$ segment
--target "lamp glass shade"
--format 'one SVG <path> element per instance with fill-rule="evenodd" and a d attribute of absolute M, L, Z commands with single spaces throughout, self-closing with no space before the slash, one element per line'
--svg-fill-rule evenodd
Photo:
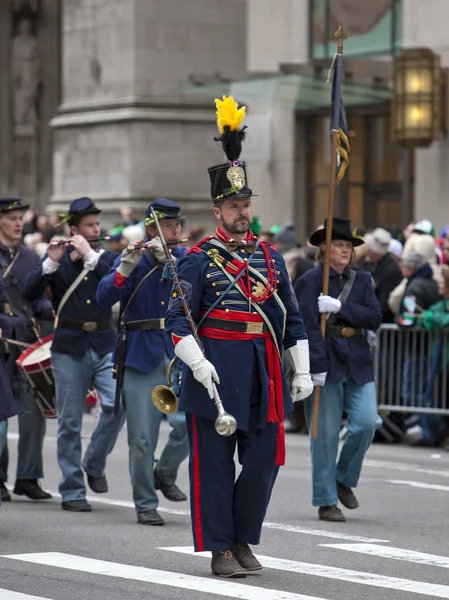
<path fill-rule="evenodd" d="M 439 135 L 439 127 L 441 112 L 440 74 L 441 70 L 439 56 L 428 48 L 404 50 L 400 56 L 395 59 L 394 68 L 394 89 L 392 111 L 393 136 L 396 141 L 405 146 L 429 146 Z"/>

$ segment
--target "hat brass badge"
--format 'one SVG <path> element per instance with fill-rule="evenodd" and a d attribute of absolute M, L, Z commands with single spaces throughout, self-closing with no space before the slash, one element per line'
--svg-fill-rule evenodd
<path fill-rule="evenodd" d="M 228 180 L 231 184 L 232 188 L 236 189 L 236 191 L 241 190 L 245 185 L 245 173 L 242 167 L 238 166 L 231 166 L 227 171 L 226 176 Z"/>

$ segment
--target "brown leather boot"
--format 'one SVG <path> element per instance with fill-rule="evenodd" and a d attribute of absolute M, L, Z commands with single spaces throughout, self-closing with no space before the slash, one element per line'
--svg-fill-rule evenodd
<path fill-rule="evenodd" d="M 341 503 L 348 509 L 355 509 L 359 507 L 359 503 L 356 497 L 351 488 L 344 485 L 337 481 L 337 489 L 338 497 Z"/>
<path fill-rule="evenodd" d="M 247 571 L 256 571 L 262 569 L 261 563 L 257 560 L 248 544 L 244 542 L 236 541 L 233 549 L 234 555 L 239 564 Z"/>
<path fill-rule="evenodd" d="M 238 578 L 245 577 L 246 575 L 245 569 L 239 564 L 234 555 L 232 550 L 221 550 L 219 551 L 213 551 L 212 554 L 211 568 L 214 575 L 227 578 Z"/>
<path fill-rule="evenodd" d="M 324 521 L 337 522 L 342 522 L 346 521 L 345 517 L 341 510 L 336 505 L 334 506 L 319 507 L 318 513 L 319 515 L 319 519 Z"/>

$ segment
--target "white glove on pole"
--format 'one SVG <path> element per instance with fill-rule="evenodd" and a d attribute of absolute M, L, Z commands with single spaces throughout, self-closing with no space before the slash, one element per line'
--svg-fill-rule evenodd
<path fill-rule="evenodd" d="M 131 245 L 126 248 L 122 251 L 121 257 L 121 261 L 119 265 L 116 270 L 119 273 L 124 277 L 128 278 L 132 271 L 142 258 L 142 254 L 140 250 L 135 248 Z"/>
<path fill-rule="evenodd" d="M 151 239 L 151 243 L 149 246 L 154 257 L 159 263 L 165 263 L 167 260 L 163 247 L 161 240 L 159 237 L 154 237 L 156 238 Z"/>
<path fill-rule="evenodd" d="M 213 383 L 220 383 L 219 378 L 214 366 L 204 357 L 193 335 L 188 335 L 180 340 L 175 346 L 174 351 L 177 356 L 192 370 L 194 378 L 206 388 L 211 399 L 214 399 Z"/>
<path fill-rule="evenodd" d="M 327 372 L 323 372 L 323 373 L 312 374 L 311 376 L 314 387 L 315 386 L 323 387 L 325 384 L 327 376 Z"/>
<path fill-rule="evenodd" d="M 341 301 L 337 299 L 327 295 L 320 295 L 318 298 L 318 308 L 320 313 L 338 313 L 341 308 Z"/>
<path fill-rule="evenodd" d="M 308 340 L 299 340 L 296 345 L 287 350 L 285 356 L 294 372 L 291 394 L 293 403 L 302 400 L 303 400 L 312 394 L 313 390 L 313 385 L 310 373 L 309 347 Z"/>

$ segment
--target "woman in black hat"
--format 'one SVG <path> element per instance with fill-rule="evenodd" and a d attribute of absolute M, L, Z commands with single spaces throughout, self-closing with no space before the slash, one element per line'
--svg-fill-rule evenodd
<path fill-rule="evenodd" d="M 372 278 L 368 273 L 353 270 L 348 267 L 354 256 L 354 248 L 364 243 L 363 239 L 353 236 L 349 221 L 334 217 L 332 225 L 332 241 L 330 251 L 329 295 L 322 295 L 323 279 L 323 263 L 327 223 L 310 237 L 310 244 L 318 248 L 317 256 L 321 263 L 303 275 L 296 283 L 295 288 L 300 310 L 303 315 L 309 340 L 311 372 L 314 386 L 321 386 L 321 395 L 317 437 L 311 440 L 313 491 L 313 505 L 319 507 L 319 519 L 327 521 L 344 521 L 345 517 L 337 505 L 338 499 L 347 509 L 354 509 L 360 506 L 351 488 L 357 487 L 364 456 L 372 441 L 375 431 L 382 423 L 377 411 L 373 358 L 364 334 L 366 330 L 375 330 L 381 325 L 382 315 L 374 292 Z M 347 428 L 349 432 L 337 461 L 340 428 L 343 411 L 348 415 Z M 310 428 L 314 400 L 313 395 L 305 400 L 305 413 Z M 327 313 L 326 336 L 324 340 L 320 328 L 320 313 Z"/>

